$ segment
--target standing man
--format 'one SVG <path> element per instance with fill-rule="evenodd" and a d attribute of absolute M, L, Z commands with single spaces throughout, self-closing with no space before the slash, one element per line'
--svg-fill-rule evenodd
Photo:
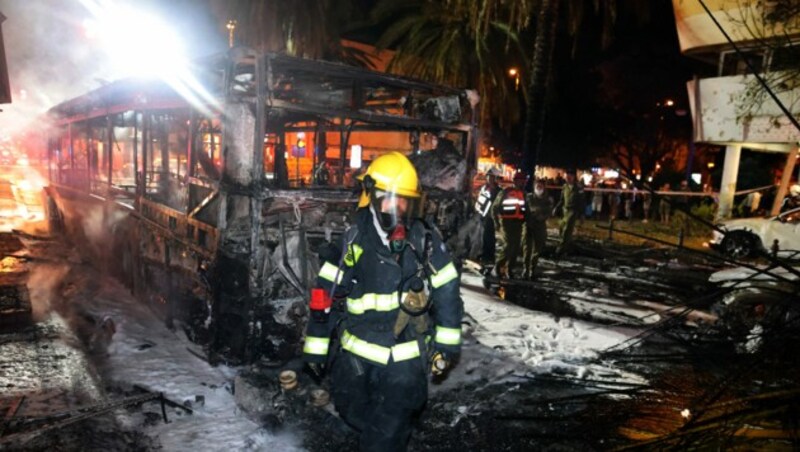
<path fill-rule="evenodd" d="M 475 209 L 481 217 L 483 228 L 483 234 L 482 238 L 483 246 L 481 259 L 483 264 L 495 263 L 496 243 L 494 220 L 491 210 L 493 204 L 500 190 L 497 180 L 498 177 L 496 169 L 492 168 L 486 173 L 486 182 L 481 188 L 475 204 Z"/>
<path fill-rule="evenodd" d="M 661 187 L 660 191 L 665 192 L 661 196 L 659 202 L 659 218 L 661 223 L 666 225 L 670 224 L 670 219 L 671 207 L 670 203 L 667 199 L 668 194 L 667 196 L 666 192 L 669 192 L 671 188 L 669 183 L 664 183 Z"/>
<path fill-rule="evenodd" d="M 541 179 L 537 179 L 534 185 L 534 189 L 533 193 L 527 195 L 527 204 L 529 213 L 526 225 L 526 229 L 524 255 L 524 260 L 525 272 L 523 278 L 533 280 L 536 266 L 543 252 L 546 245 L 547 235 L 547 228 L 546 221 L 549 216 L 552 209 L 552 200 L 546 195 L 544 183 Z"/>
<path fill-rule="evenodd" d="M 527 211 L 524 187 L 527 181 L 527 176 L 522 172 L 517 172 L 513 178 L 514 186 L 508 189 L 503 189 L 497 197 L 492 207 L 493 215 L 497 222 L 497 228 L 501 231 L 504 247 L 498 255 L 495 269 L 498 277 L 506 279 L 512 277 L 517 258 L 521 253 L 522 238 L 523 230 L 527 216 Z"/>
<path fill-rule="evenodd" d="M 598 183 L 595 183 L 594 187 L 596 191 L 595 190 L 592 196 L 592 209 L 595 214 L 595 219 L 599 220 L 602 212 L 603 204 L 603 192 L 599 190 L 603 187 Z"/>
<path fill-rule="evenodd" d="M 553 215 L 556 216 L 561 209 L 562 217 L 560 225 L 559 234 L 560 240 L 555 253 L 560 256 L 566 249 L 571 241 L 575 223 L 580 207 L 580 199 L 581 195 L 579 187 L 576 182 L 576 176 L 575 171 L 571 171 L 567 172 L 566 179 L 561 191 L 561 196 L 556 206 L 553 210 Z"/>
<path fill-rule="evenodd" d="M 338 336 L 338 346 L 333 355 L 331 372 L 333 402 L 342 418 L 360 432 L 360 449 L 367 451 L 402 451 L 406 449 L 414 417 L 423 407 L 427 398 L 427 380 L 429 373 L 440 374 L 453 365 L 460 353 L 463 304 L 459 294 L 459 274 L 438 233 L 419 219 L 421 194 L 415 168 L 403 154 L 393 152 L 375 159 L 361 179 L 363 188 L 353 226 L 345 232 L 339 245 L 341 255 L 323 264 L 311 296 L 311 318 L 308 324 L 303 352 L 311 370 L 319 374 L 324 370 L 332 334 Z"/>
<path fill-rule="evenodd" d="M 690 197 L 686 195 L 679 195 L 674 198 L 673 205 L 675 209 L 675 216 L 678 220 L 679 227 L 683 228 L 685 230 L 689 216 L 689 212 L 691 207 L 690 202 Z M 689 192 L 691 191 L 687 180 L 681 180 L 679 190 L 681 192 Z"/>

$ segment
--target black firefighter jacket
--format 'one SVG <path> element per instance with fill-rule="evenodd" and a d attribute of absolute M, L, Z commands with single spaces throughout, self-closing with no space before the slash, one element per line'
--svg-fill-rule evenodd
<path fill-rule="evenodd" d="M 341 342 L 339 347 L 378 365 L 424 356 L 426 340 L 432 347 L 454 354 L 460 353 L 463 306 L 459 291 L 460 278 L 449 254 L 437 231 L 427 229 L 423 221 L 415 221 L 407 233 L 408 244 L 397 259 L 379 237 L 373 222 L 373 215 L 367 207 L 357 210 L 355 223 L 343 236 L 338 248 L 340 252 L 335 262 L 325 261 L 317 278 L 317 285 L 329 292 L 336 281 L 334 300 L 345 300 L 341 310 L 333 309 L 326 321 L 309 320 L 304 347 L 304 358 L 309 362 L 324 362 L 330 346 L 330 340 L 335 328 Z M 399 305 L 414 275 L 418 273 L 420 265 L 425 265 L 425 245 L 426 235 L 430 241 L 430 265 L 421 271 L 429 292 L 432 306 L 430 312 L 432 322 L 426 334 L 416 335 L 414 325 L 408 325 L 399 338 L 395 338 L 393 330 L 400 310 Z"/>

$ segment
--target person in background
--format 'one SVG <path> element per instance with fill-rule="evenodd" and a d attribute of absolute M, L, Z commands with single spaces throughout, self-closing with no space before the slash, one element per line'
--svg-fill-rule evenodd
<path fill-rule="evenodd" d="M 669 202 L 666 198 L 667 194 L 663 194 L 659 202 L 659 218 L 661 223 L 666 225 L 670 224 L 670 220 L 671 206 Z M 668 183 L 664 183 L 659 190 L 665 192 L 670 191 L 670 187 Z"/>
<path fill-rule="evenodd" d="M 594 213 L 596 219 L 600 219 L 601 214 L 603 209 L 603 192 L 598 190 L 592 193 L 592 209 Z M 594 187 L 596 189 L 600 189 L 601 187 L 599 183 L 596 183 Z"/>
<path fill-rule="evenodd" d="M 623 204 L 624 208 L 624 214 L 625 220 L 631 221 L 633 212 L 633 204 L 635 200 L 635 193 L 627 192 L 627 191 L 622 194 L 624 200 Z"/>
<path fill-rule="evenodd" d="M 525 271 L 522 278 L 533 280 L 538 261 L 545 249 L 547 237 L 547 226 L 546 221 L 552 210 L 552 202 L 549 196 L 545 192 L 545 186 L 543 180 L 537 179 L 534 184 L 534 191 L 526 195 L 529 214 L 527 219 L 525 231 L 524 255 L 523 256 Z"/>
<path fill-rule="evenodd" d="M 504 245 L 497 257 L 495 270 L 498 277 L 506 279 L 512 277 L 517 258 L 520 254 L 522 242 L 523 230 L 528 213 L 524 188 L 528 177 L 522 172 L 517 172 L 514 177 L 514 186 L 503 190 L 498 194 L 492 207 L 493 215 L 496 220 L 496 228 L 500 231 Z"/>
<path fill-rule="evenodd" d="M 609 220 L 616 220 L 619 213 L 619 208 L 621 201 L 620 185 L 618 181 L 614 186 L 614 190 L 609 192 L 608 193 L 609 215 Z"/>
<path fill-rule="evenodd" d="M 675 216 L 678 221 L 679 227 L 683 228 L 687 227 L 687 223 L 691 206 L 690 203 L 690 196 L 684 195 L 679 195 L 674 198 L 673 202 L 673 206 L 676 212 Z M 681 192 L 689 192 L 691 191 L 687 180 L 681 180 L 679 190 Z"/>
<path fill-rule="evenodd" d="M 493 204 L 500 191 L 498 183 L 498 177 L 499 173 L 496 169 L 492 168 L 486 174 L 486 182 L 481 188 L 475 204 L 475 210 L 481 217 L 483 228 L 482 240 L 483 244 L 481 259 L 483 263 L 495 263 L 496 243 L 494 220 L 491 210 Z"/>
<path fill-rule="evenodd" d="M 647 223 L 649 219 L 651 206 L 652 202 L 652 196 L 647 192 L 643 192 L 642 196 L 643 218 L 643 223 Z"/>
<path fill-rule="evenodd" d="M 571 242 L 575 223 L 580 211 L 581 197 L 580 188 L 577 183 L 575 171 L 569 171 L 566 175 L 566 181 L 562 187 L 560 199 L 553 210 L 554 217 L 560 212 L 562 216 L 559 232 L 559 243 L 555 252 L 559 256 L 564 253 Z"/>

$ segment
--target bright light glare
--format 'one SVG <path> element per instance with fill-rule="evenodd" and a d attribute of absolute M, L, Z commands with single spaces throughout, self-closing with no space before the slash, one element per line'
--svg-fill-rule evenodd
<path fill-rule="evenodd" d="M 87 37 L 95 39 L 103 45 L 117 70 L 127 76 L 154 77 L 152 76 L 167 77 L 176 76 L 185 70 L 187 63 L 182 42 L 174 31 L 156 16 L 126 6 L 105 2 L 101 4 L 92 0 L 81 0 L 94 17 L 83 22 Z"/>
<path fill-rule="evenodd" d="M 93 17 L 84 21 L 84 28 L 87 38 L 93 39 L 102 44 L 118 76 L 125 77 L 157 77 L 162 79 L 197 109 L 207 115 L 212 115 L 211 109 L 220 108 L 213 97 L 190 72 L 189 65 L 181 39 L 169 25 L 157 16 L 106 0 L 80 0 Z"/>

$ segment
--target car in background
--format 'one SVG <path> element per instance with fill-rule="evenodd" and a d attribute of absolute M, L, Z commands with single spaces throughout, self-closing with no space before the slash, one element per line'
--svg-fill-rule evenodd
<path fill-rule="evenodd" d="M 800 257 L 800 208 L 796 208 L 768 218 L 744 218 L 725 221 L 717 226 L 725 232 L 714 231 L 712 239 L 709 243 L 710 247 L 718 250 L 728 256 L 734 258 L 750 257 L 759 252 L 772 252 L 777 245 L 778 255 L 789 257 Z"/>

